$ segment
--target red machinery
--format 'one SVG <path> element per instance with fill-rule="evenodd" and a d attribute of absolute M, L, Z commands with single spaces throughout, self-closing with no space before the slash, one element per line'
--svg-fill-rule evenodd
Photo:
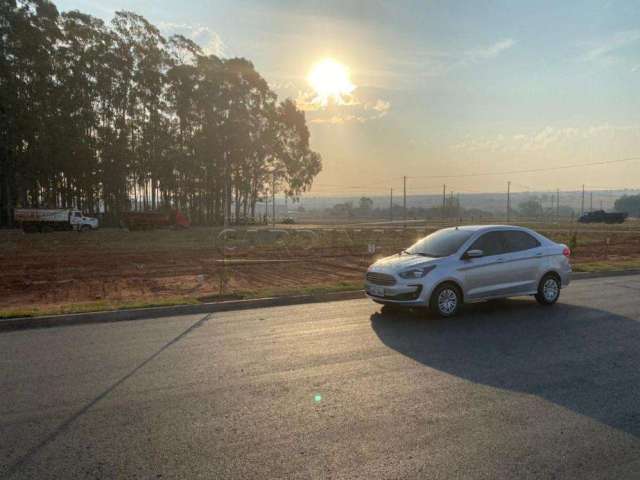
<path fill-rule="evenodd" d="M 127 212 L 123 214 L 123 222 L 129 230 L 147 230 L 166 227 L 172 227 L 178 229 L 190 228 L 190 222 L 186 216 L 178 209 L 173 209 L 164 212 L 160 211 Z"/>

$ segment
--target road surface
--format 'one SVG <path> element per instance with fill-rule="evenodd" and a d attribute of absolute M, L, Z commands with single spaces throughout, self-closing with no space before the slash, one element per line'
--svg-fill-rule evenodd
<path fill-rule="evenodd" d="M 361 300 L 129 322 L 43 329 L 0 334 L 0 478 L 366 478 L 640 478 L 640 275 L 573 282 L 554 308 L 544 308 L 527 298 L 469 306 L 458 319 L 441 320 L 414 313 L 384 314 L 368 300 Z"/>

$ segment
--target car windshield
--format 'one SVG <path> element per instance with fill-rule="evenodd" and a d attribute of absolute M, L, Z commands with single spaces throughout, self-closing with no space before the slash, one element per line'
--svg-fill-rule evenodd
<path fill-rule="evenodd" d="M 420 240 L 404 251 L 409 254 L 433 257 L 443 257 L 451 255 L 458 251 L 464 242 L 469 239 L 474 231 L 455 228 L 450 228 L 437 231 Z"/>

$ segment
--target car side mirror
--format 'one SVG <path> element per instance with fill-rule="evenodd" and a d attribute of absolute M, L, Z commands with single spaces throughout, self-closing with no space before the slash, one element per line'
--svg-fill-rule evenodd
<path fill-rule="evenodd" d="M 464 259 L 468 259 L 479 258 L 484 256 L 484 252 L 482 250 L 478 249 L 474 249 L 472 250 L 468 250 L 463 256 Z"/>

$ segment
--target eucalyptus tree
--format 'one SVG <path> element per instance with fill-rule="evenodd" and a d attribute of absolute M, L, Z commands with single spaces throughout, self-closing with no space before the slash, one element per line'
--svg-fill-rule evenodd
<path fill-rule="evenodd" d="M 168 150 L 166 159 L 162 164 L 160 172 L 161 182 L 163 186 L 163 204 L 173 204 L 187 211 L 187 182 L 190 174 L 187 172 L 195 172 L 194 140 L 196 131 L 200 125 L 195 106 L 199 72 L 195 65 L 198 56 L 203 54 L 200 47 L 191 40 L 179 35 L 169 38 L 168 47 L 171 65 L 167 73 L 167 96 L 168 108 L 171 113 L 169 117 L 171 138 L 171 144 Z"/>
<path fill-rule="evenodd" d="M 3 218 L 6 223 L 13 205 L 41 204 L 43 200 L 43 191 L 47 186 L 51 165 L 38 160 L 55 152 L 52 137 L 47 127 L 52 126 L 54 115 L 50 100 L 55 94 L 52 56 L 55 44 L 61 35 L 57 24 L 58 12 L 54 5 L 44 0 L 4 0 L 0 9 L 0 35 L 2 39 L 0 69 L 0 89 L 2 93 L 2 110 L 0 116 L 0 137 L 2 141 L 0 168 L 3 188 L 0 198 L 5 206 Z"/>
<path fill-rule="evenodd" d="M 169 67 L 170 59 L 166 50 L 166 39 L 160 34 L 159 30 L 143 17 L 132 12 L 118 11 L 112 22 L 119 53 L 122 57 L 123 75 L 123 94 L 126 100 L 125 122 L 129 127 L 129 141 L 132 163 L 131 167 L 133 192 L 137 206 L 139 197 L 144 207 L 156 208 L 156 196 L 158 188 L 158 176 L 159 166 L 166 154 L 162 140 L 168 133 L 165 98 L 166 72 Z"/>
<path fill-rule="evenodd" d="M 57 108 L 60 117 L 55 129 L 60 142 L 58 180 L 61 186 L 66 184 L 65 194 L 76 192 L 72 199 L 67 199 L 64 204 L 74 204 L 89 211 L 98 211 L 101 197 L 106 207 L 111 206 L 104 194 L 104 181 L 105 157 L 102 150 L 113 142 L 111 105 L 112 85 L 113 36 L 102 20 L 76 11 L 62 13 L 60 25 L 63 35 L 56 51 L 56 79 L 60 84 Z"/>
<path fill-rule="evenodd" d="M 279 136 L 279 152 L 278 159 L 279 169 L 284 186 L 285 193 L 290 196 L 298 196 L 310 187 L 314 178 L 321 170 L 321 156 L 310 149 L 310 134 L 306 124 L 305 113 L 298 108 L 292 100 L 287 99 L 278 106 L 278 118 L 281 125 Z"/>
<path fill-rule="evenodd" d="M 15 26 L 15 16 L 16 4 L 15 0 L 0 1 L 0 226 L 8 223 L 11 216 L 11 209 L 13 205 L 16 191 L 15 187 L 15 140 L 17 136 L 15 119 L 17 107 L 17 100 L 16 83 L 12 73 L 15 54 L 13 33 Z"/>
<path fill-rule="evenodd" d="M 103 214 L 115 222 L 121 212 L 130 209 L 177 207 L 187 211 L 195 223 L 216 223 L 232 216 L 254 216 L 256 203 L 275 188 L 293 197 L 308 189 L 321 167 L 320 156 L 311 150 L 305 116 L 290 99 L 279 105 L 275 94 L 250 61 L 243 58 L 226 59 L 204 54 L 196 43 L 178 34 L 166 40 L 154 25 L 133 12 L 116 12 L 110 24 L 76 10 L 60 14 L 48 0 L 1 0 L 0 5 L 0 224 L 8 223 L 14 206 L 73 206 Z"/>

